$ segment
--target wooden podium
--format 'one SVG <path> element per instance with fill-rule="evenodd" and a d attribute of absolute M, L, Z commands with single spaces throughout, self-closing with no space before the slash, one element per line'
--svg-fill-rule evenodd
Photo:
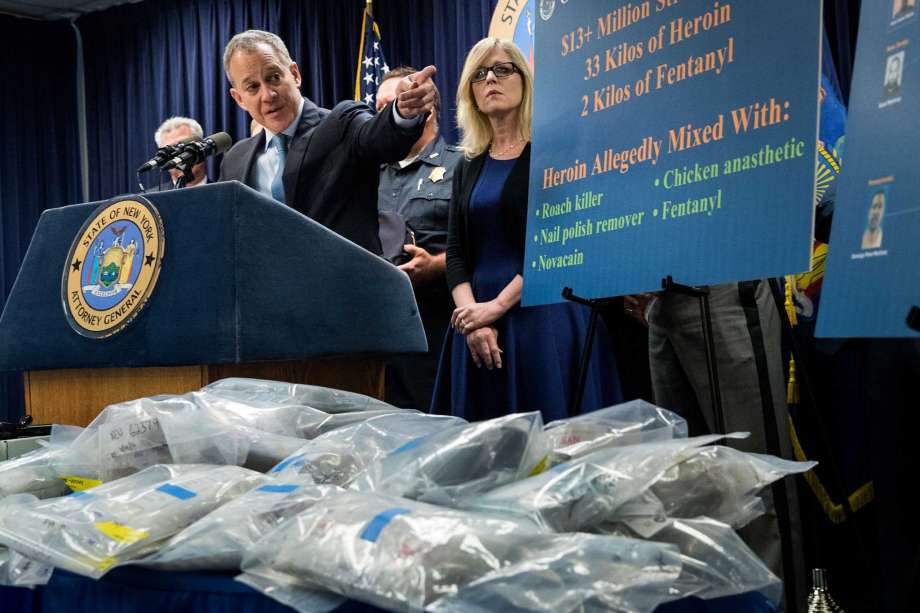
<path fill-rule="evenodd" d="M 89 338 L 76 332 L 68 321 L 63 303 L 62 272 L 66 283 L 70 247 L 83 225 L 104 202 L 49 209 L 42 215 L 0 321 L 0 370 L 24 372 L 26 409 L 38 423 L 87 424 L 108 404 L 154 395 L 186 393 L 225 377 L 248 377 L 318 385 L 383 397 L 383 361 L 387 355 L 428 350 L 409 279 L 392 265 L 303 216 L 238 183 L 232 182 L 148 195 L 162 219 L 165 246 L 159 278 L 144 309 L 126 329 L 108 338 Z"/>
<path fill-rule="evenodd" d="M 111 404 L 161 394 L 180 394 L 197 390 L 212 382 L 229 377 L 241 377 L 310 384 L 360 393 L 383 400 L 384 387 L 384 361 L 377 359 L 331 358 L 327 359 L 198 366 L 47 370 L 24 372 L 25 404 L 27 414 L 32 415 L 36 424 L 60 423 L 85 427 L 105 407 Z"/>

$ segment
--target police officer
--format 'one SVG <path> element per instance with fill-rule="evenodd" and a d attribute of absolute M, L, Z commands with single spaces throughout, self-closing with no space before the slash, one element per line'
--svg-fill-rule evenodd
<path fill-rule="evenodd" d="M 378 196 L 378 210 L 398 213 L 415 234 L 415 243 L 403 247 L 409 260 L 399 266 L 411 279 L 428 343 L 429 353 L 404 356 L 391 359 L 387 366 L 385 400 L 397 406 L 425 410 L 429 408 L 442 345 L 453 307 L 445 281 L 446 241 L 453 172 L 462 155 L 457 148 L 446 144 L 440 136 L 437 110 L 428 117 L 423 133 L 404 160 L 381 166 Z M 378 88 L 376 102 L 377 111 L 383 108 L 395 97 L 396 87 L 401 79 L 418 71 L 408 67 L 400 67 L 385 74 Z"/>

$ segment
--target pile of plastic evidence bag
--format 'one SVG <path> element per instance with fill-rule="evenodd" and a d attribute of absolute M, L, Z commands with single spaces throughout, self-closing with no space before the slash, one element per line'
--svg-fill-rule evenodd
<path fill-rule="evenodd" d="M 266 482 L 268 478 L 257 472 L 234 466 L 186 465 L 156 465 L 132 475 L 68 496 L 34 502 L 0 518 L 0 543 L 35 560 L 97 579 L 115 564 L 144 555 L 159 547 L 160 543 L 227 502 Z"/>
<path fill-rule="evenodd" d="M 320 501 L 345 491 L 337 486 L 284 482 L 270 482 L 257 487 L 215 510 L 175 535 L 154 555 L 134 562 L 141 565 L 170 570 L 234 570 L 239 569 L 243 554 L 261 538 L 270 532 L 286 519 L 303 511 Z"/>
<path fill-rule="evenodd" d="M 723 438 L 722 434 L 669 440 L 606 449 L 589 454 L 569 463 L 560 464 L 547 471 L 529 478 L 513 482 L 462 502 L 460 507 L 479 511 L 506 514 L 528 519 L 542 528 L 559 532 L 584 530 L 611 516 L 617 508 L 646 490 L 668 469 L 696 452 L 698 448 Z"/>
<path fill-rule="evenodd" d="M 157 463 L 206 463 L 224 465 L 239 465 L 265 472 L 302 447 L 305 439 L 377 416 L 392 414 L 418 413 L 393 408 L 365 396 L 323 388 L 250 380 L 234 379 L 224 387 L 221 381 L 200 391 L 181 395 L 146 398 L 107 406 L 67 449 L 67 453 L 53 461 L 54 470 L 70 482 L 89 486 L 125 476 Z M 283 387 L 299 389 L 296 396 L 272 395 L 271 390 Z M 312 400 L 336 412 L 331 413 L 303 404 L 301 400 Z"/>
<path fill-rule="evenodd" d="M 531 525 L 490 516 L 478 515 L 396 497 L 351 491 L 320 502 L 287 521 L 260 542 L 243 558 L 244 582 L 261 589 L 271 584 L 273 597 L 292 606 L 297 599 L 285 597 L 289 588 L 310 588 L 319 585 L 343 595 L 389 609 L 419 611 L 442 598 L 454 596 L 464 586 L 512 568 L 529 570 L 521 575 L 541 578 L 530 582 L 535 601 L 566 596 L 577 606 L 577 599 L 605 598 L 634 608 L 626 610 L 649 610 L 668 598 L 668 590 L 680 573 L 679 554 L 674 546 L 640 540 L 584 534 L 553 534 L 534 529 Z"/>

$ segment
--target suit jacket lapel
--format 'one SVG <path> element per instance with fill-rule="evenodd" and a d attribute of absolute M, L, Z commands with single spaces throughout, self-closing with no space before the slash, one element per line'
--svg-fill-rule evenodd
<path fill-rule="evenodd" d="M 244 181 L 246 185 L 254 186 L 258 186 L 256 164 L 257 154 L 264 149 L 265 132 L 263 131 L 251 138 L 246 142 L 242 160 L 243 168 L 245 172 Z"/>
<path fill-rule="evenodd" d="M 320 109 L 308 99 L 304 98 L 304 106 L 294 138 L 289 146 L 286 160 L 284 173 L 282 178 L 287 206 L 293 207 L 297 200 L 298 177 L 310 142 L 313 134 L 313 129 L 321 121 Z"/>

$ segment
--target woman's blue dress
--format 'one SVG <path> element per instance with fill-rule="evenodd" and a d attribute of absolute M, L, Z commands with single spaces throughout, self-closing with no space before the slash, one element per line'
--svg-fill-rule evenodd
<path fill-rule="evenodd" d="M 578 367 L 590 317 L 589 309 L 574 302 L 523 308 L 517 305 L 492 324 L 498 331 L 498 344 L 502 352 L 502 369 L 477 368 L 472 359 L 464 336 L 448 328 L 437 377 L 432 412 L 460 416 L 472 422 L 517 412 L 540 410 L 545 422 L 568 416 L 577 383 Z M 516 275 L 522 274 L 523 256 L 506 232 L 500 201 L 501 191 L 516 160 L 497 160 L 487 157 L 470 199 L 467 234 L 475 267 L 472 273 L 472 290 L 477 303 L 494 299 Z M 605 327 L 599 321 L 580 413 L 594 410 L 622 402 L 622 395 L 614 359 Z"/>

